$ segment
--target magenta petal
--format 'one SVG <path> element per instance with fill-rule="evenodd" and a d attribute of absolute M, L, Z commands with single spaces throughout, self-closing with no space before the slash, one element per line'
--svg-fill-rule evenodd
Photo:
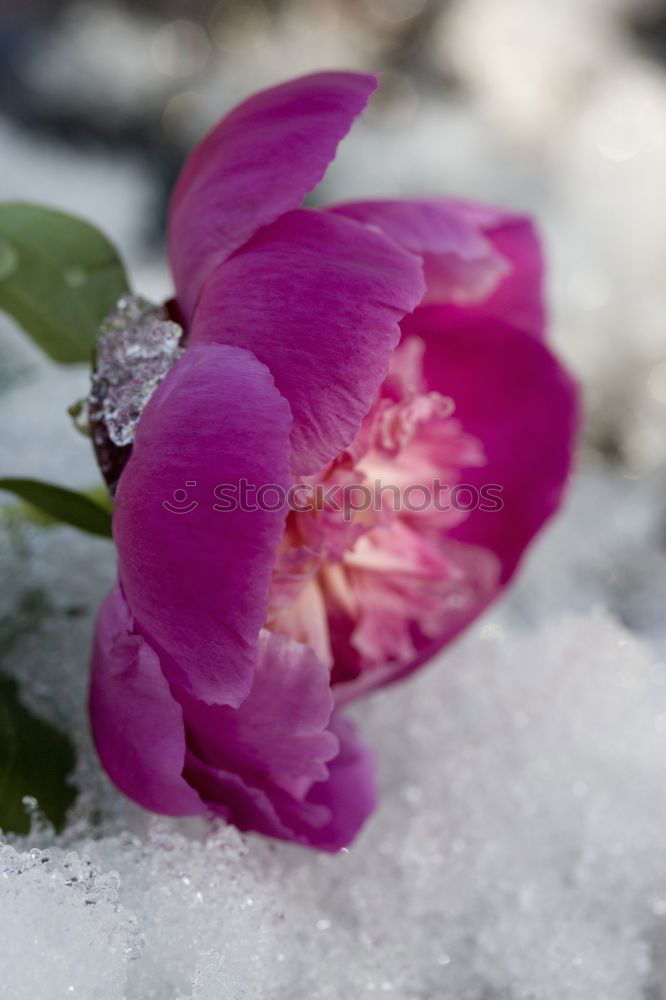
<path fill-rule="evenodd" d="M 185 774 L 209 808 L 242 831 L 252 831 L 287 841 L 295 841 L 313 846 L 311 839 L 313 832 L 325 826 L 330 821 L 330 812 L 324 807 L 310 805 L 306 802 L 294 799 L 278 788 L 267 790 L 262 784 L 254 784 L 245 776 L 207 764 L 191 752 L 187 753 Z"/>
<path fill-rule="evenodd" d="M 338 739 L 327 730 L 333 706 L 328 671 L 310 648 L 288 637 L 262 630 L 258 644 L 255 674 L 251 691 L 239 708 L 209 706 L 186 696 L 182 698 L 189 744 L 200 759 L 213 766 L 259 778 L 269 785 L 274 785 L 297 798 L 303 798 L 314 781 L 325 779 L 328 773 L 326 763 L 338 753 Z"/>
<path fill-rule="evenodd" d="M 510 217 L 504 219 L 499 225 L 487 231 L 487 236 L 495 248 L 511 265 L 510 270 L 483 304 L 483 312 L 497 317 L 540 338 L 544 336 L 546 323 L 543 289 L 544 263 L 540 241 L 531 221 L 523 217 Z"/>
<path fill-rule="evenodd" d="M 191 315 L 209 272 L 263 226 L 300 205 L 305 195 L 320 181 L 340 142 L 378 84 L 374 76 L 348 72 L 323 72 L 300 78 L 254 95 L 230 112 L 193 151 L 181 174 L 172 198 L 169 225 L 169 251 L 179 302 L 188 320 Z"/>
<path fill-rule="evenodd" d="M 330 850 L 337 850 L 351 843 L 377 805 L 375 757 L 369 747 L 360 739 L 354 725 L 339 713 L 335 713 L 331 723 L 331 728 L 338 738 L 341 751 L 329 765 L 329 780 L 313 786 L 308 801 L 314 805 L 325 805 L 330 813 L 330 819 L 325 826 L 313 832 L 311 842 L 314 846 Z"/>
<path fill-rule="evenodd" d="M 333 206 L 330 211 L 376 226 L 401 245 L 423 256 L 427 286 L 424 304 L 451 302 L 462 307 L 483 309 L 484 314 L 491 314 L 538 336 L 543 336 L 545 321 L 543 297 L 543 256 L 538 236 L 530 219 L 491 207 L 450 199 L 395 201 L 385 200 L 347 203 Z"/>
<path fill-rule="evenodd" d="M 117 585 L 102 606 L 97 622 L 92 667 L 90 706 L 93 733 L 98 752 L 105 769 L 119 788 L 146 809 L 169 815 L 191 815 L 205 811 L 203 802 L 182 776 L 185 759 L 185 735 L 181 708 L 172 696 L 156 653 L 134 630 L 130 612 Z"/>
<path fill-rule="evenodd" d="M 510 266 L 485 234 L 481 222 L 467 217 L 459 211 L 455 202 L 441 200 L 383 200 L 347 203 L 333 206 L 330 211 L 376 227 L 402 246 L 423 257 L 427 287 L 424 302 L 455 302 L 462 305 L 480 300 L 492 292 L 509 272 Z"/>
<path fill-rule="evenodd" d="M 578 417 L 577 387 L 546 346 L 533 336 L 494 317 L 444 306 L 420 309 L 404 323 L 405 334 L 416 334 L 425 341 L 424 367 L 429 388 L 452 396 L 463 429 L 481 441 L 488 461 L 485 466 L 465 470 L 464 481 L 479 490 L 491 483 L 501 487 L 502 510 L 475 509 L 450 533 L 450 537 L 492 550 L 502 562 L 502 582 L 509 580 L 527 544 L 559 506 L 570 470 Z"/>
<path fill-rule="evenodd" d="M 315 785 L 303 801 L 287 795 L 282 789 L 255 783 L 250 777 L 208 765 L 192 753 L 188 753 L 185 773 L 208 807 L 242 830 L 255 832 L 329 852 L 335 853 L 350 845 L 376 807 L 375 766 L 373 753 L 357 738 L 354 726 L 337 715 L 332 725 L 340 735 L 341 753 L 330 763 L 330 778 Z"/>
<path fill-rule="evenodd" d="M 239 709 L 206 706 L 186 696 L 182 697 L 188 740 L 187 778 L 209 806 L 241 829 L 255 831 L 333 852 L 350 843 L 375 806 L 373 758 L 350 724 L 337 716 L 331 718 L 333 704 L 328 672 L 309 648 L 284 636 L 263 632 L 261 637 L 254 687 Z"/>
<path fill-rule="evenodd" d="M 191 343 L 232 343 L 251 350 L 270 370 L 282 395 L 289 401 L 294 418 L 292 437 L 294 471 L 298 474 L 313 473 L 343 450 L 352 441 L 387 371 L 391 354 L 399 339 L 399 320 L 419 302 L 424 288 L 419 259 L 376 232 L 345 218 L 312 211 L 301 210 L 288 213 L 259 233 L 209 278 L 192 322 Z"/>
<path fill-rule="evenodd" d="M 114 536 L 118 547 L 120 579 L 138 630 L 158 652 L 167 678 L 206 702 L 238 705 L 251 688 L 259 629 L 264 623 L 275 551 L 283 531 L 286 510 L 256 510 L 256 495 L 250 494 L 244 509 L 214 509 L 227 503 L 217 487 L 225 483 L 236 488 L 243 477 L 254 487 L 273 483 L 285 491 L 290 486 L 290 411 L 267 369 L 247 351 L 221 344 L 190 347 L 154 394 L 142 416 L 129 462 L 121 475 L 114 514 Z"/>
<path fill-rule="evenodd" d="M 539 337 L 544 337 L 546 325 L 543 288 L 544 274 L 544 262 L 542 246 L 534 225 L 529 217 L 486 205 L 455 200 L 451 203 L 462 218 L 470 224 L 480 226 L 496 250 L 510 265 L 508 272 L 492 293 L 480 306 L 484 314 L 489 314 Z"/>

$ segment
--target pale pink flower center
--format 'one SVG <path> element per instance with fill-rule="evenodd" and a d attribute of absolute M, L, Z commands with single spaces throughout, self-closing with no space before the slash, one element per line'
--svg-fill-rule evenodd
<path fill-rule="evenodd" d="M 425 390 L 422 373 L 423 342 L 413 337 L 396 350 L 389 373 L 353 444 L 307 483 L 307 487 L 325 489 L 341 509 L 328 502 L 323 509 L 289 512 L 271 587 L 267 627 L 310 645 L 332 670 L 334 683 L 346 684 L 371 671 L 389 672 L 417 656 L 419 644 L 443 634 L 496 588 L 499 561 L 487 550 L 453 541 L 446 533 L 469 514 L 449 504 L 451 488 L 462 481 L 461 470 L 486 463 L 481 443 L 461 429 L 452 399 Z"/>

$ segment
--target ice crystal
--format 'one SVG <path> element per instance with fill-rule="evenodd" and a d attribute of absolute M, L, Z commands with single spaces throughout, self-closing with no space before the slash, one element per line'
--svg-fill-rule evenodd
<path fill-rule="evenodd" d="M 183 352 L 179 344 L 183 332 L 181 326 L 170 320 L 165 308 L 156 306 L 137 296 L 129 295 L 122 298 L 102 325 L 98 342 L 96 365 L 93 373 L 89 404 L 94 435 L 101 424 L 113 445 L 124 447 L 131 444 L 140 417 L 154 391 Z"/>

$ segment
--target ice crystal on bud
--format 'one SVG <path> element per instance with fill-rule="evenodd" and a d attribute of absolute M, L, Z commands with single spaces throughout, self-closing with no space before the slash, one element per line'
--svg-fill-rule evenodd
<path fill-rule="evenodd" d="M 138 296 L 128 295 L 119 300 L 115 310 L 105 319 L 101 327 L 97 348 L 97 359 L 89 399 L 90 416 L 93 432 L 101 430 L 119 448 L 133 443 L 136 427 L 143 411 L 154 391 L 183 352 L 179 344 L 183 332 L 181 327 L 169 319 L 166 309 L 154 305 Z"/>

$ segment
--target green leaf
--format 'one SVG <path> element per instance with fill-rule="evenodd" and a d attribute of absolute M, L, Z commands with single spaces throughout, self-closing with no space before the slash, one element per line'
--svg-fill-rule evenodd
<path fill-rule="evenodd" d="M 19 203 L 0 203 L 0 308 L 9 313 L 51 358 L 64 364 L 90 361 L 100 324 L 130 287 L 122 262 L 112 243 L 94 227 L 81 219 L 41 206 Z"/>
<path fill-rule="evenodd" d="M 57 829 L 62 828 L 67 810 L 76 797 L 76 790 L 66 780 L 74 768 L 75 756 L 70 740 L 56 728 L 28 712 L 20 702 L 16 682 L 0 674 L 0 828 L 6 832 L 24 834 L 29 832 L 30 818 L 23 802 L 25 795 L 36 798 L 40 810 Z"/>
<path fill-rule="evenodd" d="M 105 484 L 85 488 L 81 494 L 87 498 L 105 511 L 111 516 L 113 512 L 113 501 Z"/>
<path fill-rule="evenodd" d="M 11 492 L 52 519 L 66 523 L 92 534 L 111 537 L 111 515 L 109 509 L 84 494 L 39 480 L 12 478 L 0 478 L 0 489 Z"/>

